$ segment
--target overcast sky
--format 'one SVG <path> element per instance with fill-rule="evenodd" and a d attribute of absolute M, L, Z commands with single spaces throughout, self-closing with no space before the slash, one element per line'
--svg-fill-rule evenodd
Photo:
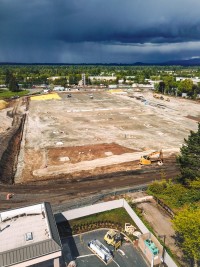
<path fill-rule="evenodd" d="M 22 62 L 32 63 L 36 62 L 47 63 L 130 63 L 139 62 L 161 62 L 176 59 L 186 59 L 200 57 L 200 0 L 0 0 L 0 62 Z"/>

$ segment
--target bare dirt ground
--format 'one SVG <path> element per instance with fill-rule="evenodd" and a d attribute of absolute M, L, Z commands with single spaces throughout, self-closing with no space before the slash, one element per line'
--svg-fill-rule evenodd
<path fill-rule="evenodd" d="M 24 165 L 16 178 L 16 182 L 19 183 L 30 181 L 52 179 L 65 176 L 69 179 L 69 173 L 71 178 L 76 171 L 89 170 L 104 166 L 115 165 L 115 172 L 118 164 L 139 159 L 144 154 L 143 150 L 147 154 L 155 150 L 163 149 L 166 157 L 173 153 L 176 153 L 187 135 L 190 129 L 195 129 L 197 125 L 196 121 L 186 118 L 190 113 L 182 108 L 188 104 L 183 100 L 171 99 L 171 102 L 164 102 L 161 100 L 154 100 L 151 93 L 148 92 L 143 94 L 147 102 L 141 102 L 134 98 L 130 98 L 127 94 L 117 95 L 104 92 L 93 92 L 94 98 L 90 99 L 88 93 L 84 92 L 72 93 L 72 98 L 67 98 L 67 94 L 64 93 L 60 94 L 61 100 L 35 101 L 31 101 L 29 109 L 29 113 L 24 132 Z M 199 116 L 197 105 L 193 102 L 193 110 L 191 114 Z"/>
<path fill-rule="evenodd" d="M 189 100 L 170 98 L 170 102 L 154 99 L 151 92 L 136 93 L 132 91 L 113 94 L 106 92 L 93 91 L 93 100 L 89 96 L 89 92 L 72 92 L 72 97 L 68 98 L 66 93 L 59 93 L 60 100 L 30 101 L 22 139 L 14 185 L 1 185 L 0 190 L 0 201 L 2 209 L 40 201 L 50 201 L 53 205 L 65 203 L 71 199 L 93 194 L 106 190 L 112 190 L 123 187 L 147 183 L 155 179 L 160 179 L 164 172 L 167 178 L 171 178 L 178 174 L 175 157 L 179 149 L 190 130 L 196 130 L 200 112 L 199 104 Z M 138 165 L 140 156 L 162 148 L 164 153 L 164 166 L 153 165 L 142 167 Z M 5 200 L 6 194 L 11 191 L 15 196 L 9 202 Z M 3 118 L 9 126 L 10 120 L 4 112 Z M 143 95 L 146 101 L 137 100 L 138 95 Z"/>
<path fill-rule="evenodd" d="M 7 108 L 0 111 L 0 133 L 3 133 L 11 127 L 12 123 L 12 118 L 7 117 L 7 112 L 13 109 L 11 108 Z"/>
<path fill-rule="evenodd" d="M 38 202 L 49 201 L 53 207 L 65 205 L 65 203 L 70 204 L 70 202 L 76 200 L 80 202 L 83 197 L 92 196 L 96 194 L 108 192 L 114 192 L 118 189 L 137 186 L 143 184 L 147 184 L 154 180 L 161 179 L 163 173 L 166 173 L 166 178 L 170 178 L 179 173 L 175 164 L 174 165 L 175 160 L 174 156 L 165 160 L 165 164 L 161 167 L 157 165 L 149 167 L 139 170 L 135 170 L 134 162 L 123 163 L 118 166 L 120 172 L 115 172 L 113 166 L 99 168 L 90 172 L 86 171 L 78 172 L 74 174 L 73 178 L 66 179 L 66 177 L 52 180 L 28 183 L 9 185 L 0 184 L 0 200 L 1 210 L 6 209 L 13 208 Z M 6 201 L 6 195 L 10 193 L 14 194 L 12 199 Z"/>

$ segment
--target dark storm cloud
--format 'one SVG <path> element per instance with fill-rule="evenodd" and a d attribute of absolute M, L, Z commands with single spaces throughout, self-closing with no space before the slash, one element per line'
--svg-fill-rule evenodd
<path fill-rule="evenodd" d="M 170 55 L 176 54 L 181 56 L 188 55 L 195 56 L 199 54 L 200 26 L 200 18 L 199 16 L 200 4 L 199 0 L 131 0 L 17 0 L 0 0 L 0 61 L 27 61 L 62 62 L 66 61 L 77 62 L 91 62 L 109 60 L 115 62 L 119 61 L 140 60 L 139 55 L 143 58 L 148 58 L 157 54 L 157 57 L 163 58 Z M 171 44 L 175 43 L 180 47 L 179 51 Z M 184 46 L 179 45 L 184 42 Z"/>

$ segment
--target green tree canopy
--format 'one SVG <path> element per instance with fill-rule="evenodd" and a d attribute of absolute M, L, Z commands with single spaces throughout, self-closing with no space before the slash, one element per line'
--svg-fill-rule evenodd
<path fill-rule="evenodd" d="M 176 230 L 179 237 L 179 240 L 184 251 L 188 256 L 194 260 L 195 264 L 195 266 L 198 266 L 197 263 L 200 259 L 200 208 L 195 209 L 191 209 L 185 208 L 185 209 L 178 213 L 175 217 L 173 221 L 173 223 L 175 230 Z"/>
<path fill-rule="evenodd" d="M 164 92 L 165 93 L 171 93 L 173 86 L 174 88 L 175 81 L 173 76 L 165 76 L 164 78 L 163 76 L 163 81 L 165 85 Z"/>
<path fill-rule="evenodd" d="M 189 180 L 195 180 L 200 177 L 200 124 L 199 122 L 197 132 L 195 132 L 191 131 L 189 136 L 187 140 L 185 138 L 185 145 L 184 143 L 180 150 L 181 154 L 177 157 L 177 160 L 180 165 L 181 176 L 180 177 L 180 182 L 185 183 Z"/>
<path fill-rule="evenodd" d="M 81 79 L 81 75 L 79 74 L 72 74 L 74 75 L 69 75 L 69 84 L 72 85 L 73 84 L 78 85 L 78 83 Z"/>
<path fill-rule="evenodd" d="M 182 93 L 182 92 L 185 93 L 191 93 L 192 91 L 193 86 L 193 82 L 189 79 L 184 79 L 186 80 L 181 81 L 178 86 L 179 91 Z"/>
<path fill-rule="evenodd" d="M 164 80 L 158 83 L 160 84 L 158 84 L 156 89 L 158 89 L 156 90 L 164 94 L 170 94 L 174 91 L 174 87 L 176 87 L 176 83 L 174 77 L 172 76 L 164 76 L 163 79 Z"/>
<path fill-rule="evenodd" d="M 11 76 L 11 72 L 7 69 L 6 68 L 5 75 L 5 83 L 8 87 L 9 83 Z"/>
<path fill-rule="evenodd" d="M 5 83 L 8 87 L 10 91 L 16 92 L 20 91 L 19 88 L 17 81 L 15 77 L 16 76 L 13 76 L 12 72 L 7 69 L 6 68 L 5 75 Z"/>
<path fill-rule="evenodd" d="M 16 92 L 20 91 L 19 86 L 17 82 L 15 77 L 11 74 L 9 82 L 9 85 L 8 86 L 10 91 Z"/>

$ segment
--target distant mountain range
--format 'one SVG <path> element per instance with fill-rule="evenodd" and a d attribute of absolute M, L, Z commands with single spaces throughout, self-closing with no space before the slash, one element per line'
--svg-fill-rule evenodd
<path fill-rule="evenodd" d="M 195 59 L 179 60 L 173 60 L 164 62 L 156 63 L 158 62 L 153 63 L 149 63 L 137 62 L 132 65 L 139 66 L 151 65 L 166 66 L 174 66 L 178 65 L 183 66 L 200 66 L 200 58 L 193 58 Z"/>
<path fill-rule="evenodd" d="M 25 63 L 7 62 L 0 62 L 0 65 L 104 65 L 124 66 L 154 66 L 175 66 L 179 65 L 180 66 L 200 66 L 200 58 L 192 58 L 194 59 L 180 60 L 174 60 L 163 62 L 157 63 L 159 62 L 150 63 L 140 62 L 136 62 L 131 64 L 121 63 L 75 63 L 77 64 L 71 63 Z"/>

